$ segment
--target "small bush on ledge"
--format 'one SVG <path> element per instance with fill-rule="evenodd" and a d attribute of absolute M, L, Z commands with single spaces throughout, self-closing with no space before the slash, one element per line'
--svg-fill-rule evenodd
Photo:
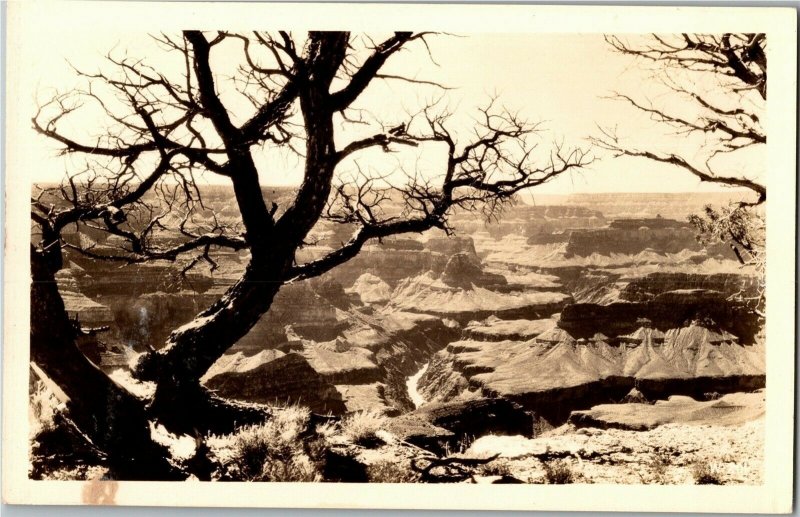
<path fill-rule="evenodd" d="M 304 450 L 301 436 L 307 427 L 310 414 L 307 408 L 292 406 L 276 412 L 270 420 L 262 424 L 248 426 L 231 435 L 212 439 L 218 449 L 228 449 L 222 455 L 227 478 L 242 481 L 302 482 L 319 480 L 317 469 Z"/>
<path fill-rule="evenodd" d="M 341 424 L 342 434 L 351 442 L 358 445 L 369 448 L 376 447 L 384 442 L 376 433 L 386 426 L 388 418 L 380 412 L 369 410 L 355 412 L 342 420 Z"/>
<path fill-rule="evenodd" d="M 553 460 L 542 463 L 545 471 L 545 480 L 547 484 L 570 484 L 575 482 L 577 477 L 568 462 L 564 460 Z"/>
<path fill-rule="evenodd" d="M 692 467 L 692 474 L 697 485 L 722 485 L 724 482 L 718 470 L 711 465 L 705 460 L 700 460 Z"/>

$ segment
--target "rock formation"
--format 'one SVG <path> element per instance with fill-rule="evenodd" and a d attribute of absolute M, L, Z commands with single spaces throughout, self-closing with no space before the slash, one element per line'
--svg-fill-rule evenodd
<path fill-rule="evenodd" d="M 440 278 L 443 283 L 451 287 L 470 290 L 474 287 L 479 287 L 487 289 L 501 289 L 507 285 L 506 279 L 501 275 L 484 271 L 477 256 L 468 254 L 463 252 L 459 252 L 450 257 Z"/>
<path fill-rule="evenodd" d="M 205 380 L 205 386 L 221 396 L 238 400 L 282 405 L 295 403 L 308 406 L 313 411 L 323 414 L 329 413 L 340 414 L 346 410 L 340 395 L 334 386 L 315 370 L 303 356 L 291 352 L 271 360 L 267 357 L 260 357 L 243 368 L 234 366 L 225 370 L 221 367 L 219 373 Z"/>
<path fill-rule="evenodd" d="M 388 284 L 375 275 L 368 273 L 363 273 L 347 291 L 357 295 L 361 303 L 366 304 L 383 304 L 387 302 L 391 299 L 391 289 Z"/>
<path fill-rule="evenodd" d="M 765 375 L 764 349 L 762 345 L 742 346 L 731 333 L 715 331 L 695 324 L 662 332 L 651 327 L 643 327 L 629 334 L 611 338 L 600 336 L 577 340 L 562 329 L 554 327 L 529 340 L 484 341 L 469 339 L 454 342 L 437 354 L 421 381 L 423 394 L 430 400 L 448 400 L 465 396 L 473 397 L 476 391 L 483 396 L 500 396 L 519 403 L 528 409 L 562 422 L 571 410 L 604 402 L 619 402 L 634 386 L 649 399 L 667 394 L 680 393 L 700 396 L 709 392 L 726 392 L 763 387 Z"/>

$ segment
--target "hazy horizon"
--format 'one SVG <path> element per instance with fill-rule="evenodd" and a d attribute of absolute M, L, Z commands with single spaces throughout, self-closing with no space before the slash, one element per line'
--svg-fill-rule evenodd
<path fill-rule="evenodd" d="M 561 197 L 582 196 L 646 195 L 663 196 L 699 195 L 721 197 L 736 197 L 740 195 L 755 197 L 756 195 L 749 189 L 738 187 L 729 187 L 717 185 L 720 189 L 711 191 L 685 190 L 681 191 L 673 190 L 610 191 L 582 191 L 560 192 L 543 192 L 540 186 L 518 192 L 518 197 L 523 200 L 532 196 L 536 197 L 557 198 Z M 283 184 L 272 184 L 260 183 L 261 189 L 278 189 L 288 191 L 299 188 L 300 184 L 289 185 Z M 220 188 L 233 189 L 232 184 L 219 182 L 209 183 L 198 182 L 198 188 Z M 37 181 L 31 185 L 35 188 L 51 188 L 61 184 L 56 181 Z"/>
<path fill-rule="evenodd" d="M 601 34 L 475 34 L 464 37 L 437 36 L 430 40 L 430 51 L 440 65 L 433 64 L 420 47 L 393 57 L 387 64 L 389 74 L 441 82 L 453 88 L 445 92 L 445 104 L 454 110 L 452 128 L 467 135 L 474 121 L 474 109 L 495 94 L 506 107 L 543 124 L 538 151 L 545 163 L 554 141 L 569 147 L 588 147 L 588 137 L 597 134 L 597 126 L 618 127 L 622 137 L 691 151 L 696 141 L 660 131 L 660 125 L 630 107 L 607 98 L 616 90 L 654 98 L 664 93 L 653 87 L 651 73 L 608 47 Z M 55 52 L 41 53 L 35 48 L 17 48 L 28 70 L 19 80 L 18 91 L 29 92 L 14 110 L 26 121 L 55 89 L 67 91 L 81 85 L 67 61 L 88 72 L 104 67 L 103 54 L 111 49 L 144 58 L 145 62 L 169 71 L 172 65 L 142 33 L 98 31 L 89 39 L 67 37 L 71 28 L 63 27 L 64 34 L 52 35 L 61 43 Z M 722 185 L 706 183 L 678 167 L 629 157 L 614 158 L 593 149 L 596 161 L 582 170 L 565 173 L 536 188 L 538 194 L 613 192 L 716 192 L 729 190 Z M 359 98 L 359 108 L 387 122 L 399 121 L 405 113 L 443 93 L 434 88 L 394 81 L 378 81 Z M 75 157 L 58 156 L 58 147 L 25 125 L 15 132 L 15 150 L 39 161 L 31 173 L 32 181 L 57 181 L 67 171 L 74 172 L 87 166 Z M 254 152 L 262 185 L 274 186 L 300 185 L 303 174 L 303 159 L 282 149 L 270 147 Z M 403 149 L 391 153 L 365 152 L 359 159 L 359 165 L 381 172 L 390 172 L 393 181 L 403 181 L 397 165 L 412 162 L 416 158 Z M 76 113 L 59 122 L 65 132 L 90 143 L 104 130 L 100 117 Z M 736 161 L 724 162 L 723 173 L 758 178 L 764 173 L 765 160 L 759 153 L 744 154 Z M 419 150 L 417 164 L 422 175 L 436 175 L 442 167 L 437 150 Z M 248 111 L 230 90 L 223 97 L 235 120 L 246 119 Z M 358 129 L 337 127 L 337 148 L 361 136 Z M 236 46 L 217 48 L 221 62 L 234 59 L 242 51 Z M 198 182 L 225 183 L 229 179 L 197 170 Z M 349 174 L 354 163 L 343 162 L 338 173 Z M 231 88 L 222 81 L 219 88 Z"/>

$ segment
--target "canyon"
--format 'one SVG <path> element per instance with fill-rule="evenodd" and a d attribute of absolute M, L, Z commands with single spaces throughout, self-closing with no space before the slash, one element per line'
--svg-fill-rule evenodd
<path fill-rule="evenodd" d="M 435 451 L 482 434 L 534 436 L 535 429 L 602 421 L 597 409 L 631 400 L 652 401 L 682 396 L 705 402 L 728 394 L 758 390 L 766 386 L 764 327 L 754 302 L 762 281 L 755 270 L 739 264 L 727 246 L 703 247 L 685 218 L 702 200 L 691 196 L 681 202 L 647 202 L 635 197 L 559 197 L 556 205 L 513 205 L 496 221 L 482 221 L 474 214 L 454 214 L 454 237 L 440 231 L 389 238 L 367 244 L 359 255 L 321 277 L 283 286 L 268 313 L 204 375 L 201 382 L 217 395 L 245 402 L 305 405 L 318 414 L 339 416 L 373 410 L 396 420 L 391 427 L 406 440 Z M 217 268 L 198 266 L 181 275 L 174 265 L 155 262 L 121 267 L 67 250 L 67 265 L 56 278 L 69 315 L 91 331 L 79 340 L 82 351 L 109 374 L 127 369 L 143 351 L 162 346 L 171 331 L 215 301 L 239 277 L 248 259 L 245 252 L 227 252 L 215 257 Z M 314 230 L 315 242 L 302 249 L 303 260 L 317 257 L 349 238 L 346 226 L 323 221 Z M 112 235 L 67 232 L 65 239 L 91 240 L 95 253 L 115 246 Z M 236 217 L 225 211 L 224 195 L 211 196 L 217 217 Z M 506 415 L 496 422 L 487 415 Z"/>

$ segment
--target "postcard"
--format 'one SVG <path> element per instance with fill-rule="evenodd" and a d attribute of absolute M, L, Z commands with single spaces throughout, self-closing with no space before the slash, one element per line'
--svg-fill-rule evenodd
<path fill-rule="evenodd" d="M 785 8 L 181 2 L 10 2 L 7 7 L 3 421 L 3 501 L 17 504 L 726 512 L 786 513 L 792 510 L 795 346 L 796 15 Z"/>

